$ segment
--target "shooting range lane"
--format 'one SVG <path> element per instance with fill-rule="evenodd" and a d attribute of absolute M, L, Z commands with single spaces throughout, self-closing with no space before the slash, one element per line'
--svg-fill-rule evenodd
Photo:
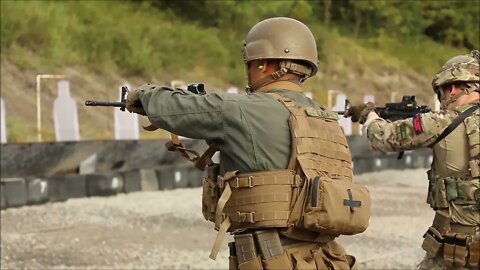
<path fill-rule="evenodd" d="M 228 265 L 227 241 L 231 241 L 231 236 L 227 235 L 217 260 L 212 262 L 208 257 L 215 234 L 212 223 L 205 221 L 201 213 L 201 188 L 189 188 L 161 191 L 149 191 L 118 195 L 111 197 L 98 197 L 71 199 L 65 202 L 18 208 L 11 208 L 1 211 L 1 268 L 80 269 L 220 269 Z M 413 269 L 424 253 L 420 247 L 423 233 L 431 223 L 433 213 L 425 202 L 427 183 L 424 169 L 395 171 L 391 170 L 359 175 L 355 178 L 369 187 L 373 200 L 372 215 L 369 228 L 361 235 L 340 237 L 339 241 L 360 261 L 360 269 Z"/>

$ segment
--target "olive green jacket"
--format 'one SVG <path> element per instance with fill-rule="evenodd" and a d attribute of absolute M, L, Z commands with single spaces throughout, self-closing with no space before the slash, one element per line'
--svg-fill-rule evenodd
<path fill-rule="evenodd" d="M 148 85 L 142 86 L 143 90 L 140 94 L 140 99 L 150 121 L 155 126 L 182 136 L 214 142 L 220 149 L 221 171 L 239 170 L 241 172 L 248 172 L 281 169 L 287 168 L 291 150 L 291 139 L 288 121 L 290 113 L 278 100 L 266 93 L 270 92 L 277 93 L 293 100 L 296 105 L 307 107 L 320 108 L 318 104 L 303 95 L 301 87 L 297 84 L 292 82 L 283 81 L 269 84 L 253 93 L 244 95 L 221 93 L 210 93 L 202 96 L 179 90 L 174 91 L 155 85 Z"/>

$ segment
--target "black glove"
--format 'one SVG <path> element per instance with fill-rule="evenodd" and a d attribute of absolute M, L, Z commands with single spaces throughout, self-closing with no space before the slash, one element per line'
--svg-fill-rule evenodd
<path fill-rule="evenodd" d="M 360 124 L 364 124 L 366 120 L 368 113 L 375 110 L 375 105 L 372 101 L 367 103 L 355 106 L 352 106 L 345 111 L 344 116 L 345 117 L 351 117 L 352 122 L 359 122 Z"/>
<path fill-rule="evenodd" d="M 140 88 L 138 88 L 133 90 L 129 91 L 126 99 L 126 109 L 131 113 L 135 113 L 140 114 L 146 116 L 146 113 L 139 98 L 139 94 L 144 90 Z"/>

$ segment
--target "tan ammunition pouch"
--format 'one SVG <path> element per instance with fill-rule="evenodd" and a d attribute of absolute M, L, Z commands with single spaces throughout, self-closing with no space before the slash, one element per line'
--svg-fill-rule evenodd
<path fill-rule="evenodd" d="M 203 188 L 202 199 L 202 211 L 204 218 L 208 221 L 215 222 L 215 213 L 220 195 L 220 191 L 218 187 L 217 180 L 219 172 L 219 164 L 213 164 L 208 165 L 207 170 L 207 176 L 203 180 L 202 184 Z"/>
<path fill-rule="evenodd" d="M 478 211 L 479 199 L 476 195 L 480 187 L 480 178 L 476 177 L 477 178 L 464 179 L 448 177 L 446 178 L 440 178 L 436 176 L 433 169 L 428 171 L 429 187 L 427 201 L 431 206 L 435 210 L 448 208 L 450 202 L 468 207 L 471 206 L 471 210 Z"/>
<path fill-rule="evenodd" d="M 251 233 L 238 234 L 234 236 L 235 242 L 229 243 L 231 261 L 230 259 L 229 270 L 244 269 L 255 270 L 269 269 L 356 269 L 356 261 L 354 257 L 346 254 L 344 249 L 339 245 L 333 241 L 326 243 L 312 243 L 298 242 L 284 243 L 284 239 L 280 239 L 278 232 L 274 229 L 262 230 Z"/>
<path fill-rule="evenodd" d="M 424 240 L 422 246 L 429 256 L 443 258 L 445 265 L 449 267 L 478 267 L 480 264 L 480 242 L 477 236 L 475 238 L 476 230 L 476 226 L 469 226 L 452 223 L 450 217 L 445 213 L 437 211 L 433 224 L 427 231 L 424 236 Z"/>

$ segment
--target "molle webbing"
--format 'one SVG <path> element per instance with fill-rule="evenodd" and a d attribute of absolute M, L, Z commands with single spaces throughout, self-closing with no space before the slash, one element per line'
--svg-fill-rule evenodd
<path fill-rule="evenodd" d="M 310 178 L 311 175 L 322 175 L 326 173 L 332 178 L 352 179 L 352 171 L 348 162 L 324 158 L 317 155 L 303 155 L 297 159 L 301 167 L 305 174 Z"/>
<path fill-rule="evenodd" d="M 229 180 L 230 186 L 233 188 L 251 187 L 263 185 L 299 185 L 300 179 L 293 176 L 293 172 L 288 172 L 283 170 L 279 172 L 278 170 L 279 174 L 275 174 L 267 175 L 269 174 L 262 175 L 254 174 L 256 173 L 245 175 L 239 175 L 233 179 Z M 274 171 L 270 171 L 273 173 Z"/>
<path fill-rule="evenodd" d="M 293 192 L 293 188 L 299 186 L 301 180 L 290 170 L 281 170 L 277 171 L 260 172 L 244 174 L 240 174 L 225 180 L 232 189 L 232 193 L 224 207 L 223 214 L 228 217 L 232 223 L 228 231 L 233 231 L 240 228 L 265 227 L 286 227 L 290 215 Z"/>
<path fill-rule="evenodd" d="M 289 99 L 273 93 L 269 93 L 280 101 L 290 112 L 290 127 L 292 135 L 292 151 L 289 169 L 294 169 L 296 164 L 300 165 L 303 172 L 308 178 L 312 178 L 316 175 L 327 175 L 332 178 L 337 178 L 351 181 L 353 175 L 351 167 L 351 157 L 347 141 L 341 129 L 336 120 L 336 116 L 329 112 L 310 108 L 303 108 L 294 106 L 293 102 Z"/>

